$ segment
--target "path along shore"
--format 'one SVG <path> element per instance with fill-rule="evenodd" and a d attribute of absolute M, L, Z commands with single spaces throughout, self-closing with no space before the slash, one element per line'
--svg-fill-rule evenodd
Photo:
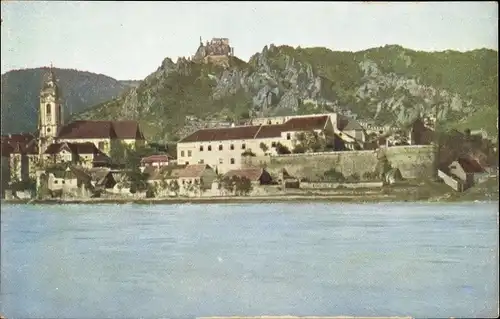
<path fill-rule="evenodd" d="M 235 204 L 240 203 L 286 203 L 295 202 L 299 203 L 314 202 L 347 203 L 357 203 L 361 204 L 366 203 L 389 202 L 440 202 L 447 203 L 451 202 L 476 201 L 490 201 L 495 199 L 460 200 L 460 198 L 434 197 L 418 199 L 395 195 L 381 195 L 296 195 L 274 196 L 256 196 L 250 197 L 242 196 L 220 197 L 212 197 L 198 198 L 194 197 L 188 198 L 177 197 L 165 198 L 131 199 L 127 198 L 112 199 L 106 198 L 78 199 L 71 199 L 17 200 L 2 200 L 3 203 L 16 204 L 218 204 L 231 203 Z"/>

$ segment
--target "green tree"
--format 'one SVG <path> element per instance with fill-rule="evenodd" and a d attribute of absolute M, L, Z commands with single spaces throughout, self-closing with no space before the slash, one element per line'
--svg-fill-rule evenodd
<path fill-rule="evenodd" d="M 169 189 L 176 194 L 174 195 L 177 196 L 178 196 L 180 188 L 180 186 L 178 182 L 179 181 L 175 179 L 170 182 L 170 186 Z"/>
<path fill-rule="evenodd" d="M 169 180 L 168 180 L 166 175 L 165 174 L 161 174 L 160 177 L 159 188 L 164 192 L 168 194 L 170 185 Z"/>
<path fill-rule="evenodd" d="M 380 156 L 379 155 L 375 171 L 380 179 L 384 180 L 385 179 L 385 175 L 392 169 L 391 165 L 385 154 L 384 154 Z"/>
<path fill-rule="evenodd" d="M 260 146 L 261 150 L 265 153 L 267 152 L 269 148 L 268 145 L 267 145 L 263 142 L 261 142 L 259 146 Z"/>
<path fill-rule="evenodd" d="M 247 195 L 252 191 L 253 187 L 251 181 L 246 177 L 242 177 L 232 176 L 234 177 L 233 181 L 234 185 L 234 190 L 236 194 L 241 196 L 246 195 Z"/>
<path fill-rule="evenodd" d="M 306 152 L 306 148 L 301 144 L 296 144 L 293 149 L 292 152 L 295 153 L 304 153 Z"/>
<path fill-rule="evenodd" d="M 248 149 L 244 151 L 244 153 L 243 151 L 241 155 L 243 156 L 254 157 L 257 155 L 254 153 L 249 149 Z"/>
<path fill-rule="evenodd" d="M 21 163 L 20 159 L 17 155 L 13 155 L 12 158 L 11 162 L 10 177 L 10 182 L 13 183 L 14 183 L 20 180 L 20 174 L 21 166 L 20 168 Z"/>
<path fill-rule="evenodd" d="M 226 192 L 229 194 L 233 194 L 235 185 L 235 181 L 237 180 L 237 176 L 230 177 L 226 176 L 222 179 L 222 186 L 225 192 Z"/>
<path fill-rule="evenodd" d="M 308 151 L 315 152 L 320 152 L 325 150 L 327 145 L 327 141 L 323 133 L 321 136 L 318 132 L 314 131 L 309 131 L 305 132 L 301 132 L 297 134 L 294 141 L 296 152 L 293 153 L 303 153 Z"/>
<path fill-rule="evenodd" d="M 203 184 L 201 180 L 196 179 L 194 182 L 194 189 L 195 193 L 196 193 L 201 197 L 204 191 Z"/>
<path fill-rule="evenodd" d="M 281 155 L 284 154 L 291 154 L 291 152 L 288 147 L 284 145 L 279 142 L 276 145 L 276 149 L 277 153 Z"/>
<path fill-rule="evenodd" d="M 47 198 L 50 194 L 50 192 L 48 186 L 48 176 L 46 173 L 42 173 L 40 176 L 40 183 L 37 189 L 37 193 L 36 191 L 37 197 L 38 199 L 42 199 Z"/>
<path fill-rule="evenodd" d="M 155 184 L 149 184 L 146 191 L 146 198 L 153 198 L 157 196 L 158 190 Z"/>

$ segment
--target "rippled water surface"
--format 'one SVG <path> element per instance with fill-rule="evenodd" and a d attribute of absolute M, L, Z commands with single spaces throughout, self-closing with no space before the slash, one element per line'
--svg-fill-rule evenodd
<path fill-rule="evenodd" d="M 355 315 L 359 316 L 408 315 L 416 317 L 496 317 L 498 306 L 498 203 L 438 204 L 312 204 L 154 205 L 65 205 L 55 206 L 3 205 L 1 213 L 1 277 L 0 312 L 9 318 L 167 318 L 189 318 L 220 315 Z"/>

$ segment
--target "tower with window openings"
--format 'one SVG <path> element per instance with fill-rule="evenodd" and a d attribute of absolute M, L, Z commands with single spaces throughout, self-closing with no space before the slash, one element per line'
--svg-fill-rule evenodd
<path fill-rule="evenodd" d="M 55 142 L 58 132 L 58 131 L 63 124 L 63 114 L 61 94 L 57 82 L 52 65 L 51 65 L 50 69 L 44 76 L 42 86 L 40 93 L 40 103 L 38 128 L 39 134 L 39 152 L 43 153 L 50 144 Z"/>

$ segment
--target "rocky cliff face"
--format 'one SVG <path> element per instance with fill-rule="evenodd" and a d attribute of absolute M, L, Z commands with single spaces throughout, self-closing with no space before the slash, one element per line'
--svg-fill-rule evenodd
<path fill-rule="evenodd" d="M 141 120 L 147 135 L 154 139 L 170 139 L 214 122 L 236 121 L 252 116 L 265 116 L 336 111 L 350 114 L 361 119 L 374 119 L 376 123 L 404 126 L 419 117 L 435 117 L 443 123 L 459 123 L 481 112 L 497 107 L 497 79 L 494 66 L 498 64 L 496 52 L 484 50 L 463 53 L 451 52 L 428 53 L 411 51 L 398 46 L 390 46 L 358 52 L 335 52 L 322 48 L 304 49 L 270 45 L 254 55 L 248 63 L 233 57 L 229 57 L 229 67 L 212 64 L 202 64 L 182 59 L 176 61 L 166 58 L 158 69 L 138 85 L 119 98 L 95 107 L 79 115 L 79 118 L 127 118 Z"/>

